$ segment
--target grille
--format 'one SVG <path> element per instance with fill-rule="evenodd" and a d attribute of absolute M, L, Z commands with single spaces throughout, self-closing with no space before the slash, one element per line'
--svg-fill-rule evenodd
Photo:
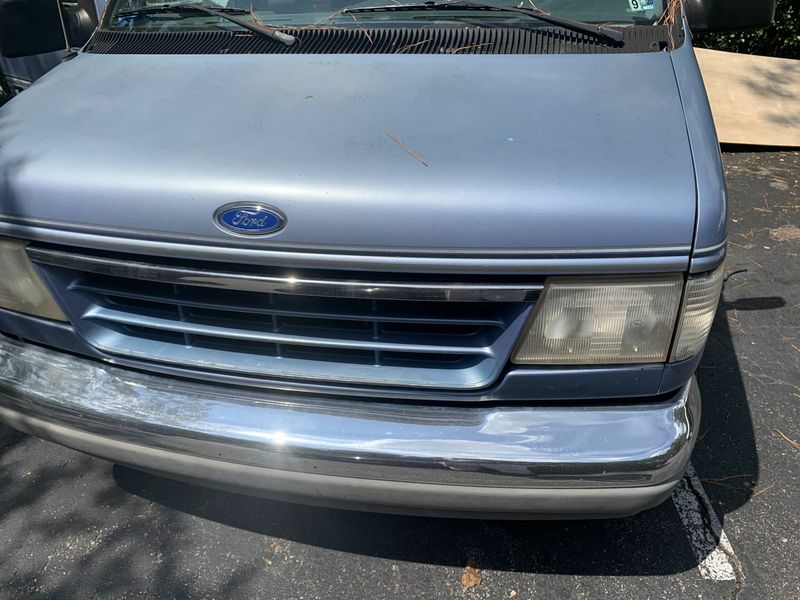
<path fill-rule="evenodd" d="M 622 43 L 612 43 L 579 33 L 549 27 L 525 28 L 441 28 L 406 27 L 358 29 L 350 28 L 284 29 L 298 38 L 298 43 L 288 46 L 270 39 L 240 31 L 204 31 L 138 32 L 97 30 L 85 48 L 86 52 L 98 54 L 558 54 L 569 53 L 586 54 L 647 52 L 664 50 L 670 37 L 668 26 L 632 26 L 623 29 L 624 39 Z M 679 45 L 683 34 L 680 28 L 673 30 L 673 38 Z"/>
<path fill-rule="evenodd" d="M 39 265 L 80 335 L 99 351 L 148 364 L 155 363 L 174 365 L 200 372 L 234 374 L 247 377 L 336 382 L 348 384 L 456 389 L 473 389 L 492 384 L 504 366 L 541 286 L 529 284 L 507 285 L 476 281 L 453 283 L 372 278 L 368 280 L 347 278 L 339 274 L 236 269 L 209 269 L 207 264 L 160 264 L 123 257 L 80 255 L 58 250 L 29 248 L 29 255 Z"/>

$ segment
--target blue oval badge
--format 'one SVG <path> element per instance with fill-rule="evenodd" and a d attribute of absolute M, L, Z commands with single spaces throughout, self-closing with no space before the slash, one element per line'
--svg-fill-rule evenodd
<path fill-rule="evenodd" d="M 223 206 L 218 209 L 214 216 L 215 223 L 226 232 L 243 235 L 265 235 L 274 233 L 284 227 L 286 220 L 282 213 L 275 209 L 262 204 L 254 203 L 236 203 Z"/>

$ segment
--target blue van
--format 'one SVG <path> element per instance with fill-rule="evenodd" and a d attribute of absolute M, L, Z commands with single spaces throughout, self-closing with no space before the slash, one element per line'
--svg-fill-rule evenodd
<path fill-rule="evenodd" d="M 551 0 L 430 1 L 249 0 L 165 2 L 110 0 L 86 44 L 0 110 L 0 420 L 19 430 L 135 468 L 245 493 L 352 509 L 472 517 L 609 517 L 629 515 L 663 502 L 684 473 L 697 436 L 702 404 L 694 376 L 718 304 L 726 246 L 726 191 L 715 132 L 690 33 L 763 26 L 773 19 L 773 1 Z M 32 55 L 64 43 L 69 23 L 53 0 L 0 1 L 0 41 L 5 55 Z"/>

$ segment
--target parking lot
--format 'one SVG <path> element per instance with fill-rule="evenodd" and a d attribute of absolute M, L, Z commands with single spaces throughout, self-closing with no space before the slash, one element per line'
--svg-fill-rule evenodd
<path fill-rule="evenodd" d="M 0 428 L 0 598 L 258 598 L 262 599 L 435 598 L 582 598 L 613 597 L 800 598 L 800 545 L 800 152 L 728 152 L 725 159 L 731 205 L 731 232 L 723 298 L 698 376 L 704 400 L 701 434 L 693 459 L 695 478 L 686 478 L 671 501 L 638 516 L 616 521 L 493 522 L 400 517 L 297 506 L 214 491 L 136 471 Z"/>

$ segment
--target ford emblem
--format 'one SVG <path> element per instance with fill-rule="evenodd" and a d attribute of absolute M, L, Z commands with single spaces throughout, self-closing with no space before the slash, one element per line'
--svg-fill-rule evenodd
<path fill-rule="evenodd" d="M 226 232 L 239 235 L 258 236 L 275 233 L 284 227 L 286 220 L 282 213 L 276 209 L 259 203 L 233 203 L 221 207 L 215 212 L 214 220 L 218 227 Z"/>

